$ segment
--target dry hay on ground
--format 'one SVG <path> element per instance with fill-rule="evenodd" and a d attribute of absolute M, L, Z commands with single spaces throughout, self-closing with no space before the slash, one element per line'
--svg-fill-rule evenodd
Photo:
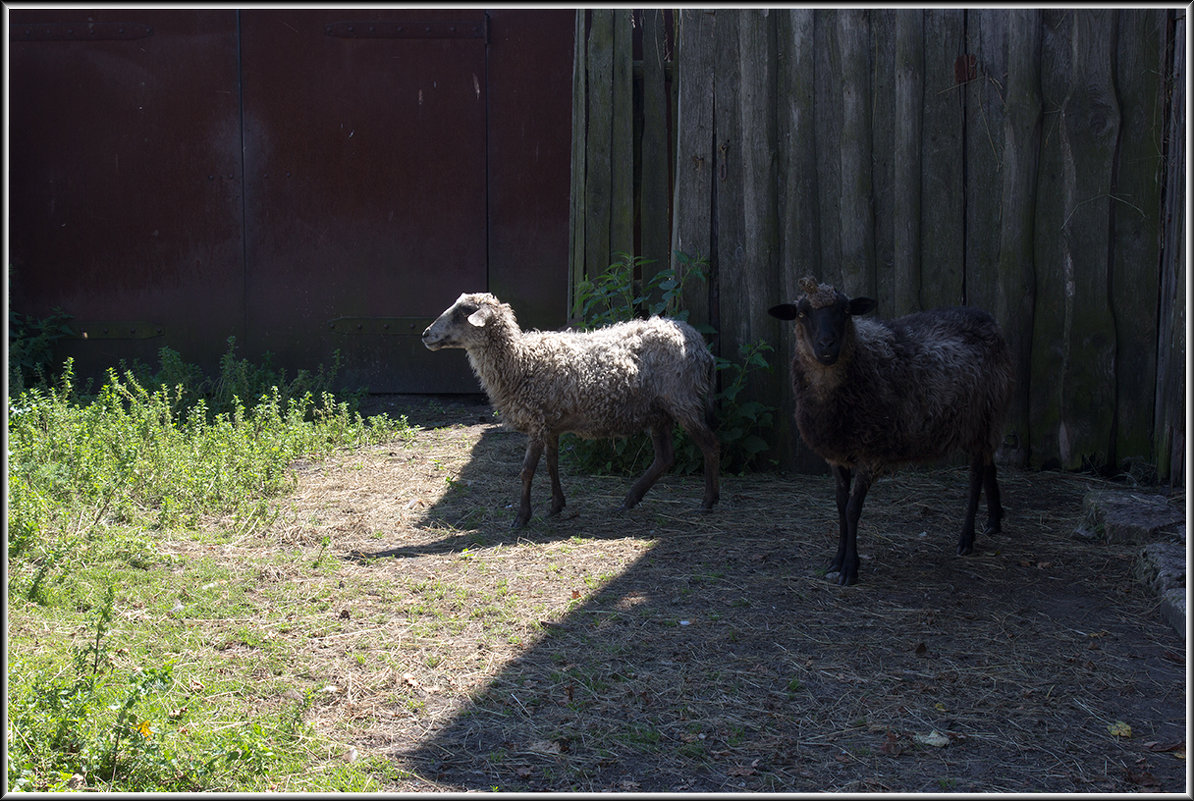
<path fill-rule="evenodd" d="M 322 690 L 307 720 L 347 749 L 393 761 L 385 790 L 724 791 L 1183 791 L 1185 718 L 1184 646 L 1156 615 L 1155 600 L 1131 578 L 1132 548 L 1072 540 L 1088 477 L 1003 470 L 1006 535 L 979 538 L 973 557 L 953 555 L 966 491 L 965 469 L 912 470 L 875 483 L 860 522 L 861 583 L 840 588 L 820 575 L 836 544 L 836 515 L 829 476 L 723 476 L 722 501 L 711 514 L 698 513 L 701 478 L 666 476 L 631 512 L 615 513 L 629 479 L 562 474 L 569 507 L 557 519 L 543 520 L 549 497 L 545 466 L 535 480 L 535 516 L 527 529 L 510 531 L 524 439 L 495 423 L 485 407 L 451 404 L 435 409 L 437 424 L 456 418 L 464 424 L 424 429 L 413 443 L 366 449 L 300 470 L 296 489 L 271 527 L 238 549 L 299 556 L 275 558 L 258 582 L 310 586 L 285 635 L 299 665 L 292 682 Z M 336 569 L 312 569 L 326 536 Z M 1131 725 L 1131 738 L 1116 735 L 1118 721 Z"/>

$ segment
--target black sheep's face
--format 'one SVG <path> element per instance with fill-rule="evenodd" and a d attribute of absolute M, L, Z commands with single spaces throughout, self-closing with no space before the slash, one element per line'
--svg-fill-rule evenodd
<path fill-rule="evenodd" d="M 796 303 L 781 304 L 771 308 L 768 313 L 780 319 L 796 321 L 798 344 L 811 352 L 815 359 L 824 366 L 831 366 L 837 363 L 842 353 L 843 346 L 847 340 L 850 316 L 866 314 L 874 309 L 876 302 L 869 298 L 847 298 L 844 294 L 835 291 L 831 303 L 815 306 L 807 295 L 800 297 Z"/>

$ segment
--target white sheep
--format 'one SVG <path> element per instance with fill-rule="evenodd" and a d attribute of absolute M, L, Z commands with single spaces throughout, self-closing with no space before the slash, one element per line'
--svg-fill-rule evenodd
<path fill-rule="evenodd" d="M 625 322 L 586 332 L 576 331 L 545 332 L 520 330 L 511 307 L 489 293 L 463 294 L 421 334 L 427 349 L 464 348 L 471 367 L 503 421 L 529 437 L 521 472 L 522 492 L 514 527 L 526 526 L 531 514 L 530 483 L 545 447 L 552 488 L 551 516 L 563 510 L 565 501 L 558 474 L 558 442 L 560 434 L 569 432 L 588 438 L 624 437 L 649 429 L 654 447 L 654 461 L 629 490 L 622 507 L 629 510 L 673 463 L 672 428 L 678 422 L 703 452 L 705 487 L 701 508 L 710 510 L 719 498 L 719 443 L 711 426 L 709 395 L 713 387 L 715 362 L 700 334 L 686 323 L 661 317 Z"/>
<path fill-rule="evenodd" d="M 960 449 L 970 457 L 970 495 L 957 550 L 958 555 L 973 551 L 976 513 L 980 492 L 985 486 L 988 509 L 987 534 L 1000 531 L 1003 514 L 993 457 L 1000 440 L 1002 422 L 1009 400 L 1012 369 L 1009 350 L 992 316 L 974 307 L 960 307 L 915 313 L 887 322 L 861 319 L 877 305 L 869 298 L 851 298 L 809 276 L 799 282 L 803 294 L 795 301 L 770 308 L 771 316 L 796 321 L 796 345 L 791 367 L 798 429 L 805 443 L 828 462 L 835 478 L 839 525 L 839 548 L 828 569 L 844 585 L 858 581 L 857 525 L 864 498 L 874 478 L 897 464 L 937 459 Z"/>

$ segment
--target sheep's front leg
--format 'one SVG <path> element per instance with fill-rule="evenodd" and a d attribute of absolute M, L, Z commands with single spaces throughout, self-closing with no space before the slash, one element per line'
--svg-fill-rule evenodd
<path fill-rule="evenodd" d="M 520 475 L 522 486 L 519 510 L 511 526 L 515 528 L 524 527 L 529 521 L 531 514 L 530 489 L 532 480 L 544 447 L 544 441 L 533 436 L 529 438 Z"/>
<path fill-rule="evenodd" d="M 866 470 L 861 471 L 855 476 L 851 488 L 851 471 L 847 468 L 834 465 L 833 469 L 836 485 L 836 497 L 839 514 L 839 545 L 838 550 L 826 573 L 838 572 L 839 576 L 838 581 L 840 585 L 851 585 L 857 582 L 860 561 L 857 548 L 857 529 L 862 507 L 871 482 L 871 477 Z"/>
<path fill-rule="evenodd" d="M 645 493 L 672 465 L 674 461 L 674 456 L 671 435 L 671 424 L 653 426 L 651 432 L 654 449 L 654 460 L 643 475 L 635 482 L 622 505 L 621 509 L 629 509 L 637 505 Z"/>
<path fill-rule="evenodd" d="M 565 507 L 565 499 L 559 479 L 558 462 L 558 454 L 559 434 L 553 433 L 548 435 L 546 446 L 547 463 L 551 480 L 552 500 L 549 516 L 558 514 Z"/>

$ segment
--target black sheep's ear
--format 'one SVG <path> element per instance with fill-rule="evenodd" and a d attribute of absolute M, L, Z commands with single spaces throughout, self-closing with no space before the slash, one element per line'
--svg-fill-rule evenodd
<path fill-rule="evenodd" d="M 877 303 L 874 299 L 863 297 L 850 299 L 848 306 L 848 314 L 855 316 L 864 315 L 872 311 L 877 307 Z"/>
<path fill-rule="evenodd" d="M 785 303 L 771 307 L 767 312 L 772 316 L 782 320 L 792 320 L 796 318 L 797 314 L 797 309 L 795 305 L 790 303 Z"/>

